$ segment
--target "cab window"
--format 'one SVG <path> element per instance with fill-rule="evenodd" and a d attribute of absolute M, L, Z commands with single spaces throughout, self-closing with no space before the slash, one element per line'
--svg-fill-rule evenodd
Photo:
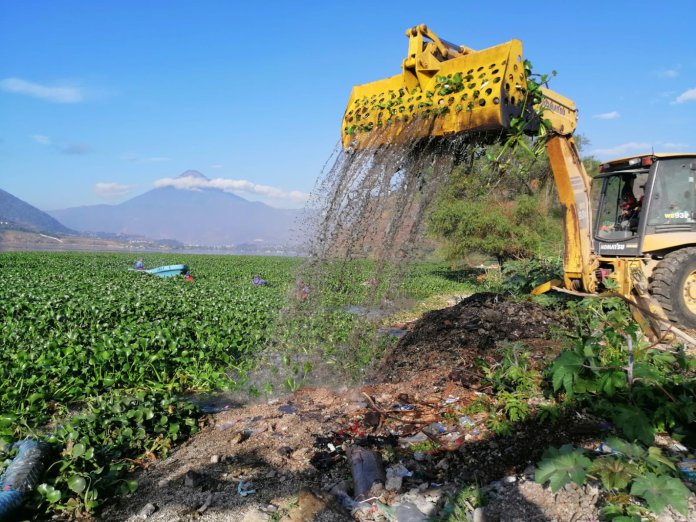
<path fill-rule="evenodd" d="M 648 175 L 645 171 L 619 174 L 605 178 L 602 187 L 602 194 L 601 205 L 598 209 L 597 216 L 597 235 L 600 239 L 609 240 L 627 239 L 636 235 L 642 207 L 644 190 Z"/>
<path fill-rule="evenodd" d="M 693 159 L 675 158 L 660 161 L 651 199 L 648 225 L 660 225 L 686 223 L 694 223 L 696 215 L 696 194 L 694 180 L 696 173 L 694 166 Z"/>

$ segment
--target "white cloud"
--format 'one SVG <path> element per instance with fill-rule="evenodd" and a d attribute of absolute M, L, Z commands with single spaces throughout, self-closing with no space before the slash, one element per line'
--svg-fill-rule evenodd
<path fill-rule="evenodd" d="M 64 154 L 71 155 L 83 155 L 93 152 L 93 147 L 89 144 L 78 142 L 71 143 L 61 142 L 55 143 L 51 137 L 39 134 L 35 134 L 30 137 L 37 143 L 48 146 Z"/>
<path fill-rule="evenodd" d="M 594 155 L 606 157 L 620 156 L 628 154 L 633 151 L 649 152 L 652 148 L 652 144 L 646 143 L 629 142 L 609 148 L 601 149 L 596 149 L 592 151 Z"/>
<path fill-rule="evenodd" d="M 82 92 L 78 87 L 54 87 L 43 85 L 18 78 L 7 78 L 0 81 L 0 89 L 9 92 L 31 96 L 53 102 L 60 103 L 76 103 L 81 101 L 85 98 Z"/>
<path fill-rule="evenodd" d="M 679 72 L 680 66 L 676 66 L 678 67 L 667 69 L 665 69 L 658 72 L 658 76 L 666 78 L 675 78 L 679 76 Z"/>
<path fill-rule="evenodd" d="M 291 201 L 295 203 L 303 203 L 308 199 L 309 195 L 300 191 L 286 191 L 282 189 L 268 185 L 258 184 L 245 180 L 238 180 L 221 178 L 217 178 L 210 180 L 189 176 L 182 178 L 165 178 L 155 181 L 155 187 L 162 187 L 171 186 L 179 189 L 194 190 L 198 190 L 206 188 L 215 188 L 230 192 L 239 192 L 253 194 L 273 199 Z"/>
<path fill-rule="evenodd" d="M 692 88 L 684 92 L 677 97 L 674 103 L 680 104 L 689 101 L 696 101 L 696 88 Z"/>
<path fill-rule="evenodd" d="M 37 143 L 44 145 L 50 145 L 52 142 L 51 138 L 47 136 L 38 134 L 34 134 L 36 135 L 32 135 L 32 139 Z"/>
<path fill-rule="evenodd" d="M 121 184 L 113 182 L 107 183 L 101 182 L 95 184 L 93 188 L 94 192 L 101 197 L 108 198 L 113 198 L 123 196 L 129 193 L 133 190 L 133 186 Z"/>
<path fill-rule="evenodd" d="M 593 118 L 597 119 L 606 120 L 612 120 L 617 119 L 621 116 L 620 115 L 618 111 L 612 111 L 610 112 L 602 113 L 594 115 Z"/>

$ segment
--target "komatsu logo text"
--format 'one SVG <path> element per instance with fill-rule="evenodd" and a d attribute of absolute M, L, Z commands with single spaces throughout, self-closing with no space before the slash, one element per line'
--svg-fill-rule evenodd
<path fill-rule="evenodd" d="M 625 244 L 616 243 L 614 244 L 604 244 L 600 245 L 600 249 L 605 250 L 623 250 L 627 247 L 626 246 Z"/>
<path fill-rule="evenodd" d="M 545 108 L 562 115 L 566 115 L 566 109 L 562 106 L 554 102 L 548 98 L 543 98 L 541 105 Z"/>

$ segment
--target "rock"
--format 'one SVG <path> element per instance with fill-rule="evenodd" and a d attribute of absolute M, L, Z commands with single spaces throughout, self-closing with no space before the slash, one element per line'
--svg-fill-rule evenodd
<path fill-rule="evenodd" d="M 185 475 L 184 480 L 184 486 L 191 488 L 196 488 L 200 486 L 203 482 L 204 476 L 200 473 L 193 470 L 189 470 Z"/>
<path fill-rule="evenodd" d="M 442 458 L 435 466 L 435 468 L 445 470 L 449 469 L 449 463 L 447 458 Z"/>
<path fill-rule="evenodd" d="M 393 477 L 395 476 L 390 477 L 388 476 L 386 480 L 385 486 L 385 490 L 397 492 L 401 489 L 403 482 L 403 477 Z"/>
<path fill-rule="evenodd" d="M 247 512 L 241 520 L 241 522 L 266 522 L 270 520 L 270 516 L 266 513 L 262 512 L 259 508 L 253 508 Z"/>
<path fill-rule="evenodd" d="M 425 482 L 417 487 L 410 490 L 407 494 L 403 495 L 402 500 L 414 504 L 422 514 L 429 516 L 434 516 L 437 510 L 437 505 L 442 497 L 442 490 L 438 489 L 429 489 L 429 483 Z"/>
<path fill-rule="evenodd" d="M 291 458 L 295 460 L 303 460 L 307 459 L 308 454 L 311 450 L 308 448 L 301 448 L 296 450 L 291 454 Z"/>
<path fill-rule="evenodd" d="M 481 507 L 476 507 L 473 513 L 473 522 L 487 522 L 486 519 L 484 509 Z"/>
<path fill-rule="evenodd" d="M 424 522 L 428 520 L 427 516 L 421 512 L 415 504 L 411 502 L 404 502 L 394 506 L 394 514 L 397 522 Z"/>
<path fill-rule="evenodd" d="M 517 481 L 517 477 L 515 476 L 507 476 L 503 478 L 502 481 L 505 484 L 512 484 L 516 482 Z"/>
<path fill-rule="evenodd" d="M 413 458 L 417 461 L 421 462 L 426 460 L 427 456 L 424 452 L 419 451 L 415 451 L 413 454 Z"/>
<path fill-rule="evenodd" d="M 347 480 L 343 480 L 330 488 L 329 492 L 337 501 L 340 505 L 349 510 L 353 510 L 360 505 L 352 499 L 348 492 L 351 487 L 351 483 Z"/>
<path fill-rule="evenodd" d="M 287 414 L 294 414 L 299 410 L 294 405 L 290 404 L 286 404 L 281 406 L 277 409 L 282 413 Z"/>
<path fill-rule="evenodd" d="M 278 448 L 277 453 L 283 457 L 287 457 L 291 455 L 294 451 L 294 449 L 290 447 L 286 446 L 281 446 L 283 447 Z"/>
<path fill-rule="evenodd" d="M 378 412 L 370 411 L 365 414 L 364 419 L 365 424 L 375 428 L 380 425 L 381 421 L 381 416 Z"/>
<path fill-rule="evenodd" d="M 138 516 L 139 518 L 144 519 L 148 518 L 150 516 L 156 511 L 157 511 L 157 507 L 153 504 L 152 503 L 148 503 L 139 511 Z"/>
<path fill-rule="evenodd" d="M 386 468 L 386 478 L 385 489 L 389 491 L 399 491 L 403 484 L 403 478 L 412 476 L 412 472 L 407 469 L 403 464 L 397 464 L 396 465 Z"/>
<path fill-rule="evenodd" d="M 243 442 L 250 438 L 253 432 L 249 430 L 243 430 L 234 433 L 229 440 L 229 444 L 238 444 Z"/>
<path fill-rule="evenodd" d="M 308 488 L 302 488 L 299 493 L 299 520 L 306 521 L 310 521 L 314 520 L 316 516 L 330 509 L 330 500 L 324 494 L 316 492 Z"/>
<path fill-rule="evenodd" d="M 216 464 L 220 461 L 220 457 L 217 455 L 212 455 L 210 458 L 210 463 L 215 464 Z"/>

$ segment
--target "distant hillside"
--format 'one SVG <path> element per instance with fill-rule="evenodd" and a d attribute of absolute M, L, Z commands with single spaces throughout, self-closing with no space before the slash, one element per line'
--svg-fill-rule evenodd
<path fill-rule="evenodd" d="M 103 205 L 87 206 L 51 211 L 51 215 L 67 225 L 81 232 L 103 232 L 142 236 L 157 240 L 172 239 L 188 245 L 216 246 L 249 243 L 281 245 L 295 242 L 292 231 L 300 214 L 299 210 L 277 209 L 262 203 L 250 201 L 219 189 L 209 188 L 192 190 L 180 189 L 169 186 L 154 189 L 117 205 Z M 178 178 L 208 179 L 197 171 L 187 171 Z"/>
<path fill-rule="evenodd" d="M 0 188 L 0 220 L 3 224 L 0 228 L 13 228 L 17 229 L 50 234 L 75 234 L 75 231 L 71 230 L 49 215 L 5 191 Z"/>

